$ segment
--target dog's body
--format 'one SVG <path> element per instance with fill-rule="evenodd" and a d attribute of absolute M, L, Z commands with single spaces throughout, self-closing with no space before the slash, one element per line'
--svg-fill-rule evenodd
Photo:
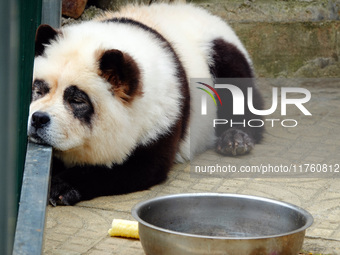
<path fill-rule="evenodd" d="M 33 90 L 28 132 L 30 139 L 35 142 L 48 144 L 54 147 L 55 153 L 51 191 L 51 203 L 71 204 L 98 196 L 130 192 L 145 189 L 164 180 L 174 160 L 181 161 L 187 160 L 217 143 L 217 151 L 223 154 L 242 154 L 248 152 L 262 138 L 262 128 L 224 128 L 215 132 L 212 122 L 220 112 L 211 100 L 207 102 L 208 113 L 205 122 L 199 121 L 201 92 L 194 86 L 189 86 L 189 78 L 252 78 L 253 74 L 250 58 L 234 32 L 220 19 L 199 8 L 189 5 L 176 5 L 157 4 L 149 6 L 129 6 L 117 13 L 108 13 L 100 19 L 66 27 L 57 32 L 48 26 L 42 26 L 37 30 Z M 262 98 L 254 86 L 255 108 L 262 109 Z M 231 95 L 226 94 L 222 99 L 232 105 Z M 247 108 L 244 119 L 254 118 Z M 247 86 L 240 85 L 241 90 L 246 94 Z M 196 128 L 189 130 L 189 125 Z"/>

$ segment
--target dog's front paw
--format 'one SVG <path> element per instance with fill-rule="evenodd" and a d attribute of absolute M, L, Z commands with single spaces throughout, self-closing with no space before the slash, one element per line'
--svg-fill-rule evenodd
<path fill-rule="evenodd" d="M 241 130 L 232 128 L 226 131 L 218 138 L 216 146 L 216 151 L 219 153 L 223 155 L 233 155 L 233 156 L 246 154 L 247 153 L 251 151 L 254 147 L 254 142 L 253 140 L 248 134 Z"/>
<path fill-rule="evenodd" d="M 51 183 L 50 196 L 49 201 L 53 206 L 62 205 L 73 205 L 80 201 L 81 201 L 81 195 L 78 190 L 62 180 L 58 178 L 53 178 Z"/>

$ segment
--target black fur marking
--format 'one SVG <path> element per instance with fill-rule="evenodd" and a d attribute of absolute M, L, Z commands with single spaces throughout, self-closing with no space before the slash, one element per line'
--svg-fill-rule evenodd
<path fill-rule="evenodd" d="M 114 71 L 118 73 L 119 76 L 123 79 L 125 79 L 126 74 L 124 72 L 123 67 L 125 60 L 124 62 L 124 57 L 122 52 L 118 50 L 111 50 L 104 52 L 104 53 L 100 59 L 100 60 L 99 66 L 100 70 L 104 71 L 113 69 Z"/>
<path fill-rule="evenodd" d="M 111 85 L 111 93 L 118 96 L 120 98 L 125 102 L 129 102 L 133 100 L 135 95 L 142 95 L 142 90 L 140 82 L 140 72 L 138 67 L 134 60 L 126 53 L 124 53 L 118 50 L 106 50 L 101 56 L 99 60 L 99 67 L 100 71 L 99 75 L 106 79 Z"/>
<path fill-rule="evenodd" d="M 180 60 L 177 54 L 174 49 L 168 41 L 159 33 L 155 30 L 137 21 L 127 18 L 111 18 L 102 22 L 113 22 L 121 24 L 124 24 L 137 27 L 153 35 L 157 40 L 161 42 L 165 50 L 171 53 L 173 57 L 174 62 L 176 65 L 177 73 L 176 73 L 178 80 L 179 84 L 181 84 L 181 89 L 182 97 L 184 98 L 181 111 L 183 117 L 179 120 L 181 123 L 181 134 L 180 138 L 183 139 L 185 136 L 187 131 L 190 112 L 190 97 L 189 86 L 186 73 Z"/>
<path fill-rule="evenodd" d="M 211 56 L 213 60 L 213 65 L 210 66 L 210 71 L 214 78 L 233 78 L 231 84 L 238 86 L 242 91 L 246 99 L 247 97 L 247 88 L 252 86 L 253 90 L 254 106 L 257 109 L 263 109 L 263 100 L 261 95 L 254 83 L 252 69 L 245 57 L 237 48 L 237 47 L 221 39 L 217 39 L 212 42 L 213 48 L 212 46 Z M 247 100 L 245 100 L 245 115 L 233 115 L 232 108 L 233 99 L 231 92 L 225 89 L 216 89 L 221 98 L 222 102 L 228 102 L 229 107 L 219 105 L 218 112 L 218 118 L 230 120 L 231 118 L 235 124 L 235 122 L 243 122 L 244 118 L 247 121 L 251 119 L 262 119 L 262 117 L 254 114 L 249 111 L 247 104 Z M 240 126 L 236 128 L 241 130 L 249 136 L 250 140 L 247 137 L 247 141 L 257 143 L 261 141 L 263 134 L 264 127 L 244 127 Z M 216 133 L 220 141 L 224 141 L 227 137 L 231 137 L 230 132 L 234 132 L 232 128 L 229 133 L 225 133 L 227 125 L 217 125 L 216 129 Z M 235 143 L 229 139 L 228 143 Z M 238 78 L 250 78 L 248 79 L 236 79 Z M 225 135 L 226 137 L 220 137 Z"/>
<path fill-rule="evenodd" d="M 82 200 L 88 200 L 99 196 L 103 196 L 127 193 L 147 189 L 152 186 L 163 182 L 166 178 L 168 172 L 172 165 L 176 151 L 176 141 L 179 137 L 174 138 L 172 134 L 162 136 L 154 143 L 147 146 L 139 146 L 124 164 L 120 165 L 114 165 L 111 169 L 105 166 L 77 166 L 67 169 L 60 160 L 54 158 L 53 163 L 53 171 L 50 194 L 50 203 L 55 204 L 72 205 Z"/>
<path fill-rule="evenodd" d="M 58 35 L 58 31 L 55 30 L 51 27 L 49 25 L 43 24 L 44 25 L 40 25 L 37 30 L 35 40 L 35 57 L 42 55 L 43 55 L 45 48 L 45 46 L 51 43 L 51 41 L 55 39 Z"/>
<path fill-rule="evenodd" d="M 31 100 L 34 101 L 45 96 L 45 95 L 49 93 L 50 89 L 48 83 L 43 80 L 35 79 L 32 86 L 32 91 Z"/>
<path fill-rule="evenodd" d="M 64 103 L 67 108 L 72 112 L 73 116 L 89 126 L 91 126 L 91 120 L 94 113 L 94 108 L 89 97 L 84 91 L 80 90 L 77 86 L 73 85 L 72 85 L 65 89 L 63 97 Z"/>
<path fill-rule="evenodd" d="M 252 69 L 249 64 L 245 57 L 237 47 L 227 42 L 222 39 L 215 39 L 213 42 L 212 53 L 212 57 L 214 61 L 214 65 L 210 66 L 210 71 L 214 77 L 219 78 L 250 78 L 254 77 Z"/>

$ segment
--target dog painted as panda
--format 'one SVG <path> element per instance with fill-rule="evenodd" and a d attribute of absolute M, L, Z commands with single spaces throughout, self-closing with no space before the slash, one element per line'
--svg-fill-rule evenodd
<path fill-rule="evenodd" d="M 126 193 L 146 189 L 165 180 L 168 172 L 174 161 L 184 161 L 215 145 L 218 153 L 236 155 L 248 153 L 262 137 L 263 128 L 229 128 L 225 125 L 215 130 L 211 122 L 222 113 L 211 100 L 207 102 L 208 114 L 205 121 L 199 120 L 202 91 L 189 84 L 189 78 L 253 78 L 252 63 L 246 50 L 230 27 L 219 18 L 200 8 L 184 4 L 153 4 L 149 6 L 128 6 L 115 13 L 109 13 L 98 19 L 69 26 L 56 30 L 47 25 L 41 25 L 37 31 L 31 105 L 28 123 L 28 137 L 33 142 L 47 144 L 54 148 L 53 174 L 51 182 L 50 201 L 53 205 L 59 204 L 70 205 L 100 196 Z M 247 95 L 247 86 L 253 86 L 254 108 L 262 109 L 262 97 L 255 85 L 238 84 L 239 88 Z M 220 92 L 223 102 L 228 102 L 228 110 L 232 105 L 231 93 Z M 255 117 L 245 105 L 245 114 L 242 119 L 251 119 Z M 228 116 L 221 116 L 225 119 L 233 118 L 231 111 Z"/>

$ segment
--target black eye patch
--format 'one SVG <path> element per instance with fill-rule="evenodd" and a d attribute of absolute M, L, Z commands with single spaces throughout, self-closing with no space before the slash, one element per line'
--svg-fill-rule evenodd
<path fill-rule="evenodd" d="M 78 119 L 82 122 L 90 126 L 91 126 L 91 123 L 92 117 L 94 113 L 94 108 L 89 97 L 84 91 L 80 90 L 77 86 L 73 85 L 72 85 L 65 89 L 63 97 L 64 103 L 66 107 L 67 108 L 71 111 L 74 117 Z"/>
<path fill-rule="evenodd" d="M 32 95 L 31 100 L 34 101 L 45 96 L 45 95 L 49 93 L 50 89 L 48 83 L 43 80 L 37 79 L 33 81 L 32 88 Z"/>

